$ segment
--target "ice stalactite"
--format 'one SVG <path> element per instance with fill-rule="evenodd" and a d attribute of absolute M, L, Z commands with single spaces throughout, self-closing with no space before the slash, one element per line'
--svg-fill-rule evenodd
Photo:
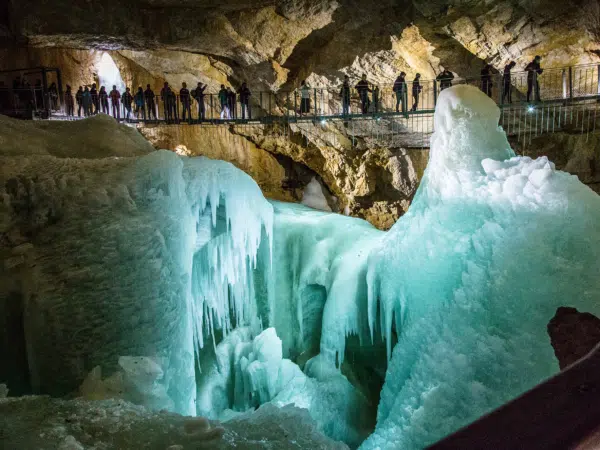
<path fill-rule="evenodd" d="M 187 159 L 184 171 L 187 194 L 191 204 L 192 215 L 197 218 L 194 224 L 194 252 L 192 264 L 191 303 L 196 347 L 197 351 L 204 346 L 203 335 L 214 336 L 214 329 L 220 329 L 226 335 L 232 328 L 249 324 L 258 318 L 258 303 L 255 292 L 254 272 L 257 267 L 260 245 L 267 245 L 269 258 L 272 245 L 273 211 L 271 206 L 264 198 L 256 183 L 245 174 L 231 165 L 203 158 Z M 270 261 L 260 263 L 270 266 Z"/>
<path fill-rule="evenodd" d="M 391 357 L 379 407 L 376 432 L 360 447 L 364 449 L 422 448 L 519 394 L 556 372 L 558 367 L 546 334 L 546 325 L 558 306 L 568 304 L 598 314 L 600 293 L 600 198 L 573 176 L 557 171 L 546 158 L 515 157 L 498 122 L 500 112 L 493 102 L 474 87 L 456 86 L 441 93 L 438 102 L 429 163 L 413 204 L 369 256 L 369 323 L 372 330 L 379 322 L 389 344 L 393 328 L 398 334 L 398 344 L 387 349 Z"/>

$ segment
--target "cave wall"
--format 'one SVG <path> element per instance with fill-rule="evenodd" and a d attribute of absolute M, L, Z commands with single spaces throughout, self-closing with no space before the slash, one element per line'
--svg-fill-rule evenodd
<path fill-rule="evenodd" d="M 292 0 L 270 1 L 154 0 L 116 1 L 10 0 L 0 38 L 0 69 L 42 65 L 62 68 L 64 82 L 76 87 L 97 81 L 97 65 L 104 51 L 108 52 L 116 63 L 126 84 L 134 90 L 149 83 L 157 93 L 165 81 L 178 89 L 184 80 L 191 89 L 198 81 L 209 85 L 208 92 L 216 93 L 222 83 L 235 88 L 246 80 L 253 92 L 294 89 L 303 78 L 313 85 L 336 90 L 346 74 L 354 81 L 365 72 L 369 81 L 389 89 L 398 73 L 405 70 L 410 80 L 418 71 L 427 80 L 446 67 L 459 76 L 477 76 L 484 60 L 501 69 L 510 59 L 516 60 L 519 71 L 537 54 L 542 55 L 544 67 L 600 63 L 600 8 L 598 0 L 572 1 L 505 0 L 491 4 L 484 0 L 418 0 L 410 1 L 382 0 Z M 380 228 L 388 228 L 408 208 L 427 160 L 427 151 L 416 147 L 408 137 L 391 148 L 384 142 L 351 134 L 343 127 L 332 125 L 325 130 L 301 126 L 281 127 L 228 127 L 222 130 L 185 127 L 144 127 L 141 131 L 157 147 L 228 160 L 254 177 L 269 198 L 300 201 L 306 177 L 290 181 L 289 171 L 276 158 L 286 158 L 307 173 L 316 175 L 337 201 L 339 209 L 371 221 Z M 535 144 L 536 152 L 562 153 L 570 162 L 577 143 L 571 139 L 548 138 Z M 565 164 L 565 168 L 578 174 L 595 171 L 595 162 Z M 587 176 L 592 184 L 597 182 L 595 174 Z"/>

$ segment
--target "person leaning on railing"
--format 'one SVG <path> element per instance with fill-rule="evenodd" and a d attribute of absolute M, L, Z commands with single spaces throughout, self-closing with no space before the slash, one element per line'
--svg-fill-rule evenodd
<path fill-rule="evenodd" d="M 453 73 L 446 69 L 445 69 L 437 76 L 436 80 L 439 81 L 440 91 L 444 90 L 450 87 L 452 87 L 452 82 L 454 78 L 454 77 Z"/>

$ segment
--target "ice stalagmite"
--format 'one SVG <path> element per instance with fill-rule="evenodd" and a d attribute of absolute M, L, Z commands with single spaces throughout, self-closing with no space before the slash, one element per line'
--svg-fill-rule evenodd
<path fill-rule="evenodd" d="M 490 99 L 473 87 L 457 86 L 442 92 L 437 105 L 429 165 L 409 212 L 399 220 L 369 257 L 369 320 L 372 328 L 379 322 L 389 342 L 393 328 L 399 336 L 393 351 L 379 405 L 377 429 L 361 448 L 366 449 L 418 449 L 427 445 L 509 400 L 557 371 L 558 367 L 546 333 L 546 325 L 559 305 L 573 306 L 596 314 L 600 313 L 600 198 L 571 175 L 556 170 L 548 158 L 515 157 L 498 122 L 499 110 Z"/>

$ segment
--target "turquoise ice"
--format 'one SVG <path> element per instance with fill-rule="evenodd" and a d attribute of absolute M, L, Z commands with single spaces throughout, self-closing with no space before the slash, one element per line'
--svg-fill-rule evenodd
<path fill-rule="evenodd" d="M 224 419 L 268 403 L 279 407 L 291 403 L 308 410 L 321 431 L 335 438 L 366 449 L 420 449 L 520 394 L 559 370 L 546 333 L 546 325 L 558 306 L 571 306 L 600 315 L 600 198 L 575 177 L 559 171 L 545 158 L 516 157 L 498 123 L 500 111 L 488 97 L 473 87 L 456 86 L 443 92 L 438 99 L 428 167 L 411 207 L 389 232 L 383 233 L 362 220 L 266 200 L 253 180 L 230 164 L 201 158 L 185 158 L 166 151 L 139 157 L 92 160 L 20 155 L 10 148 L 2 158 L 2 216 L 4 227 L 18 220 L 41 224 L 34 237 L 35 271 L 23 311 L 28 370 L 34 391 L 59 396 L 77 391 L 83 379 L 90 395 L 118 395 L 153 408 Z M 362 383 L 361 364 L 385 381 L 381 393 Z M 375 432 L 369 434 L 374 409 L 378 409 Z M 324 207 L 322 194 L 306 196 Z"/>

